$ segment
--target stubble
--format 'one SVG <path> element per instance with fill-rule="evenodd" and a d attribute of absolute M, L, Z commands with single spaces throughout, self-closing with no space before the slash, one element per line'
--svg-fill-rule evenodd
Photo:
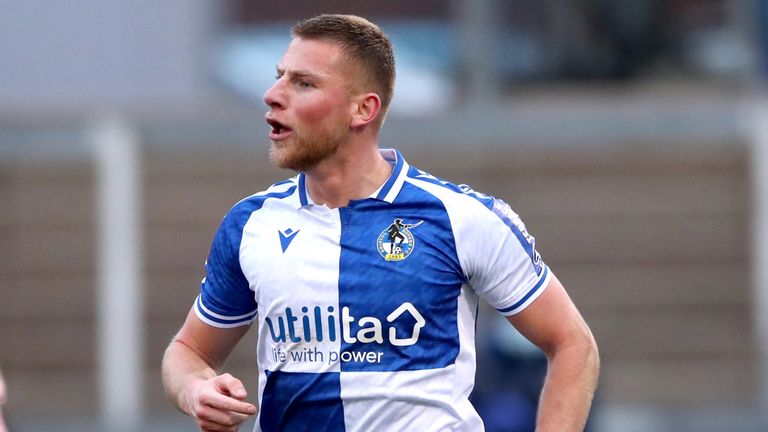
<path fill-rule="evenodd" d="M 339 134 L 327 133 L 320 137 L 311 138 L 297 137 L 287 142 L 272 142 L 269 153 L 270 159 L 274 164 L 280 168 L 293 170 L 299 172 L 304 172 L 309 170 L 336 154 L 343 139 Z"/>

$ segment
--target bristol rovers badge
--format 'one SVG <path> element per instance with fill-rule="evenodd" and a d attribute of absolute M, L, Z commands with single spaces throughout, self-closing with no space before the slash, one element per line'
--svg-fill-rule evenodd
<path fill-rule="evenodd" d="M 381 256 L 387 261 L 402 261 L 410 255 L 415 246 L 415 240 L 413 235 L 409 230 L 423 224 L 423 220 L 412 224 L 403 223 L 403 219 L 397 218 L 392 224 L 381 232 L 377 239 L 377 249 Z"/>

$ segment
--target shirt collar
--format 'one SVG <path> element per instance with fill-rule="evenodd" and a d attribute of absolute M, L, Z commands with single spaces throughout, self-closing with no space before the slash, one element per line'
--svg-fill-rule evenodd
<path fill-rule="evenodd" d="M 399 151 L 395 149 L 380 149 L 379 151 L 383 158 L 393 166 L 392 172 L 386 182 L 377 190 L 368 198 L 392 203 L 401 190 L 408 172 L 409 166 Z M 313 203 L 307 192 L 304 172 L 298 175 L 299 207 L 303 207 Z"/>
<path fill-rule="evenodd" d="M 392 203 L 401 190 L 409 169 L 409 166 L 400 152 L 395 149 L 380 149 L 379 152 L 389 163 L 393 165 L 393 169 L 390 176 L 380 189 L 371 196 L 372 198 Z"/>

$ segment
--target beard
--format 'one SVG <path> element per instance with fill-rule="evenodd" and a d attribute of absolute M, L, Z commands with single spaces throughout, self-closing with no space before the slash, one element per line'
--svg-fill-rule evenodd
<path fill-rule="evenodd" d="M 325 133 L 320 136 L 312 137 L 304 137 L 296 135 L 287 141 L 279 142 L 272 142 L 269 152 L 270 160 L 278 167 L 284 169 L 289 169 L 300 172 L 304 172 L 313 168 L 323 161 L 334 155 L 338 150 L 343 138 L 341 133 Z"/>

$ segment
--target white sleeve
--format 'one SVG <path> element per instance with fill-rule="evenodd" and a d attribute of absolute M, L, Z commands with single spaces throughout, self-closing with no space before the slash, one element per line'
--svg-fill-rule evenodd
<path fill-rule="evenodd" d="M 478 201 L 470 207 L 473 214 L 469 219 L 466 214 L 460 215 L 452 223 L 458 224 L 455 228 L 458 256 L 471 287 L 493 307 L 505 315 L 513 315 L 523 310 L 537 298 L 543 291 L 551 277 L 549 269 L 543 262 L 535 247 L 535 238 L 528 233 L 520 217 L 503 200 L 491 199 L 487 206 Z"/>

